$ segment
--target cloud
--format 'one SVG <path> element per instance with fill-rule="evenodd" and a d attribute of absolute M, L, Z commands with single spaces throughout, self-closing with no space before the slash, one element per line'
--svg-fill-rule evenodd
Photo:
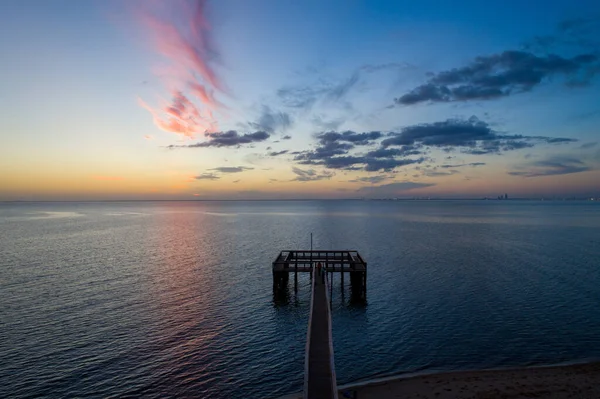
<path fill-rule="evenodd" d="M 415 146 L 440 147 L 447 149 L 462 148 L 463 152 L 476 155 L 496 153 L 524 148 L 533 147 L 537 141 L 551 144 L 570 143 L 578 140 L 566 138 L 557 138 L 538 136 L 506 135 L 493 130 L 489 124 L 474 117 L 467 119 L 460 119 L 456 118 L 438 122 L 413 125 L 404 128 L 399 132 L 388 133 L 388 138 L 382 140 L 381 145 L 383 149 L 393 146 L 410 146 L 411 151 Z"/>
<path fill-rule="evenodd" d="M 277 151 L 269 152 L 267 155 L 271 157 L 273 157 L 287 154 L 290 151 L 288 150 L 283 150 L 281 151 Z"/>
<path fill-rule="evenodd" d="M 405 145 L 400 148 L 388 148 L 382 147 L 375 150 L 371 151 L 366 154 L 368 157 L 381 158 L 387 158 L 399 156 L 404 156 L 417 155 L 422 154 L 421 147 L 420 145 Z"/>
<path fill-rule="evenodd" d="M 333 169 L 358 170 L 373 171 L 390 171 L 398 167 L 423 162 L 426 158 L 410 159 L 392 159 L 394 158 L 382 159 L 365 156 L 326 156 L 319 159 L 305 159 L 303 153 L 295 158 L 300 164 L 313 165 L 322 165 L 328 168 Z"/>
<path fill-rule="evenodd" d="M 206 0 L 189 1 L 176 0 L 167 2 L 144 2 L 139 9 L 139 17 L 153 41 L 155 50 L 168 61 L 168 67 L 161 69 L 160 74 L 171 97 L 171 101 L 162 105 L 158 108 L 152 107 L 141 99 L 139 104 L 152 114 L 154 123 L 162 130 L 191 137 L 206 131 L 216 131 L 218 124 L 212 113 L 214 109 L 227 108 L 215 98 L 215 92 L 225 92 L 225 86 L 218 76 L 212 64 L 221 57 L 211 36 L 210 25 L 206 17 Z M 194 101 L 198 101 L 203 106 L 198 106 Z"/>
<path fill-rule="evenodd" d="M 534 50 L 544 52 L 548 52 L 553 49 L 559 47 L 574 48 L 578 47 L 584 49 L 598 50 L 600 43 L 598 39 L 600 36 L 600 18 L 596 17 L 590 17 L 567 19 L 560 22 L 554 34 L 537 36 L 525 43 L 523 47 L 527 50 Z"/>
<path fill-rule="evenodd" d="M 252 133 L 241 134 L 234 130 L 223 132 L 204 133 L 210 139 L 207 141 L 186 145 L 171 145 L 166 148 L 192 148 L 215 147 L 227 147 L 238 146 L 257 142 L 261 142 L 269 138 L 269 134 L 263 131 L 259 131 Z"/>
<path fill-rule="evenodd" d="M 276 93 L 280 103 L 288 107 L 293 108 L 307 110 L 312 108 L 316 105 L 342 104 L 343 108 L 348 111 L 353 109 L 352 105 L 346 100 L 357 87 L 364 83 L 369 74 L 373 74 L 382 71 L 399 71 L 414 68 L 408 64 L 402 63 L 373 64 L 366 64 L 356 68 L 348 77 L 339 77 L 331 78 L 320 75 L 317 81 L 309 85 L 286 86 L 279 89 Z M 329 121 L 324 121 L 321 116 L 315 116 L 312 121 L 318 128 L 336 130 L 344 121 L 344 119 L 337 119 Z M 311 68 L 311 73 L 319 73 L 318 68 Z"/>
<path fill-rule="evenodd" d="M 220 179 L 220 176 L 216 175 L 213 173 L 204 173 L 200 175 L 194 177 L 194 179 L 199 180 L 216 180 Z"/>
<path fill-rule="evenodd" d="M 423 171 L 424 176 L 433 177 L 448 176 L 452 175 L 457 174 L 460 172 L 456 170 L 440 171 L 436 170 L 436 168 L 432 169 L 434 170 L 427 170 Z"/>
<path fill-rule="evenodd" d="M 301 152 L 294 158 L 302 164 L 321 164 L 331 168 L 345 168 L 354 164 L 364 162 L 356 161 L 357 157 L 337 157 L 337 156 L 346 154 L 357 145 L 367 145 L 372 143 L 384 135 L 378 131 L 359 133 L 351 131 L 338 132 L 331 131 L 319 133 L 315 136 L 318 141 L 318 145 L 314 150 Z"/>
<path fill-rule="evenodd" d="M 386 70 L 404 70 L 414 68 L 413 66 L 407 63 L 388 63 L 384 64 L 375 64 L 377 65 L 370 64 L 366 64 L 361 67 L 360 70 L 370 73 L 373 73 Z"/>
<path fill-rule="evenodd" d="M 239 166 L 237 167 L 220 167 L 209 169 L 215 171 L 223 173 L 238 173 L 249 170 L 253 170 L 255 168 Z"/>
<path fill-rule="evenodd" d="M 160 129 L 167 132 L 176 133 L 191 138 L 200 133 L 208 131 L 213 131 L 216 127 L 217 123 L 210 110 L 201 110 L 181 92 L 177 91 L 172 93 L 172 99 L 170 103 L 159 109 L 154 109 L 142 100 L 138 100 L 140 105 L 151 113 L 155 125 Z"/>
<path fill-rule="evenodd" d="M 333 142 L 348 142 L 357 145 L 365 145 L 370 143 L 382 137 L 382 133 L 378 131 L 374 131 L 362 133 L 357 133 L 353 131 L 345 131 L 340 133 L 332 131 L 322 133 L 315 135 L 321 145 L 326 145 Z"/>
<path fill-rule="evenodd" d="M 364 170 L 367 171 L 390 171 L 398 167 L 403 166 L 414 164 L 422 163 L 425 159 L 424 158 L 412 159 L 373 159 L 365 156 L 361 162 L 365 164 Z"/>
<path fill-rule="evenodd" d="M 445 164 L 438 166 L 441 168 L 455 168 L 467 166 L 475 167 L 482 166 L 486 165 L 486 163 L 480 162 L 473 162 L 473 163 L 453 164 Z"/>
<path fill-rule="evenodd" d="M 570 174 L 593 170 L 583 162 L 577 159 L 568 157 L 557 156 L 534 162 L 530 164 L 518 167 L 517 170 L 508 172 L 509 175 L 528 177 L 533 177 L 548 176 Z"/>
<path fill-rule="evenodd" d="M 282 137 L 282 140 L 288 140 L 292 138 L 291 136 L 287 135 L 286 135 Z"/>
<path fill-rule="evenodd" d="M 342 118 L 340 118 L 329 120 L 325 120 L 323 116 L 317 115 L 312 118 L 311 122 L 319 129 L 326 130 L 336 130 L 346 121 Z"/>
<path fill-rule="evenodd" d="M 397 182 L 376 186 L 366 186 L 360 188 L 356 191 L 365 195 L 365 196 L 390 197 L 396 197 L 410 190 L 433 186 L 436 184 L 430 183 L 404 182 Z"/>
<path fill-rule="evenodd" d="M 489 124 L 474 117 L 466 119 L 456 118 L 438 122 L 413 125 L 402 128 L 399 132 L 390 132 L 384 133 L 380 131 L 362 132 L 347 131 L 341 132 L 329 131 L 316 134 L 317 146 L 311 150 L 291 152 L 296 162 L 302 165 L 321 165 L 331 169 L 378 171 L 390 171 L 403 166 L 422 163 L 427 159 L 425 155 L 431 152 L 433 148 L 439 148 L 447 152 L 455 150 L 474 155 L 492 154 L 532 147 L 539 144 L 550 144 L 554 145 L 572 143 L 578 140 L 567 138 L 539 136 L 510 135 L 493 130 Z M 364 153 L 358 152 L 358 147 L 374 145 L 379 143 L 379 147 Z M 460 166 L 480 166 L 484 164 L 480 163 L 461 164 Z"/>
<path fill-rule="evenodd" d="M 589 149 L 594 147 L 599 143 L 595 142 L 588 142 L 590 143 L 585 143 L 580 146 L 579 148 L 584 149 Z"/>
<path fill-rule="evenodd" d="M 354 72 L 350 77 L 332 82 L 321 79 L 318 83 L 306 86 L 287 86 L 279 89 L 276 94 L 282 104 L 287 107 L 307 110 L 311 108 L 318 102 L 330 103 L 333 102 L 341 102 L 348 94 L 351 90 L 359 81 L 359 72 Z"/>
<path fill-rule="evenodd" d="M 375 176 L 369 176 L 358 178 L 351 180 L 349 180 L 349 182 L 356 183 L 367 183 L 376 184 L 388 179 L 389 179 L 389 177 L 384 175 L 377 175 Z"/>
<path fill-rule="evenodd" d="M 319 173 L 312 169 L 304 170 L 296 167 L 292 167 L 292 172 L 298 176 L 292 180 L 297 181 L 304 182 L 321 180 L 325 179 L 329 179 L 335 175 L 333 172 L 329 172 L 325 171 L 325 172 L 319 174 Z"/>
<path fill-rule="evenodd" d="M 588 84 L 595 74 L 599 72 L 598 56 L 592 53 L 585 53 L 570 58 L 566 58 L 553 54 L 538 56 L 530 52 L 522 51 L 505 51 L 498 54 L 478 57 L 467 66 L 444 71 L 433 75 L 426 83 L 415 88 L 394 100 L 397 105 L 409 105 L 425 102 L 443 102 L 481 100 L 487 100 L 529 91 L 551 77 L 558 75 L 562 75 L 570 78 L 565 82 L 569 85 L 583 85 Z"/>
<path fill-rule="evenodd" d="M 254 129 L 265 131 L 272 134 L 277 131 L 283 131 L 289 128 L 293 125 L 293 121 L 291 117 L 288 113 L 279 111 L 273 111 L 269 106 L 263 106 L 261 114 L 258 120 L 249 124 Z"/>

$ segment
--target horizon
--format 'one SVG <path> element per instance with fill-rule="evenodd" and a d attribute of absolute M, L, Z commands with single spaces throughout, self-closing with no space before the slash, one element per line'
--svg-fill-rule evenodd
<path fill-rule="evenodd" d="M 119 1 L 89 1 L 76 6 L 35 0 L 6 2 L 1 6 L 0 25 L 6 39 L 0 46 L 6 59 L 0 101 L 7 116 L 0 123 L 0 202 L 175 201 L 213 201 L 421 199 L 475 200 L 507 194 L 512 199 L 599 198 L 600 192 L 600 2 L 555 0 L 540 6 L 515 1 L 469 2 L 456 6 L 433 0 L 416 4 L 382 0 L 365 3 L 340 1 L 291 3 L 263 0 L 250 4 L 238 0 Z"/>
<path fill-rule="evenodd" d="M 416 201 L 486 201 L 515 202 L 519 201 L 528 202 L 564 202 L 568 201 L 591 202 L 600 201 L 600 197 L 577 197 L 551 196 L 549 197 L 516 197 L 510 198 L 488 197 L 424 197 L 391 197 L 369 198 L 273 198 L 253 199 L 249 198 L 233 199 L 226 199 L 220 198 L 211 199 L 195 198 L 191 199 L 187 198 L 175 199 L 106 199 L 100 200 L 96 199 L 78 200 L 29 200 L 25 199 L 7 200 L 0 200 L 0 203 L 83 203 L 110 202 L 275 202 L 279 202 L 342 201 L 397 201 L 401 202 Z"/>

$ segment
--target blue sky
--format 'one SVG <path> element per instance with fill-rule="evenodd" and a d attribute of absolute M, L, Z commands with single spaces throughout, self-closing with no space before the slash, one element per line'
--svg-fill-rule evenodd
<path fill-rule="evenodd" d="M 600 196 L 600 78 L 600 4 L 592 1 L 511 2 L 289 1 L 61 1 L 24 1 L 4 1 L 0 6 L 2 67 L 0 101 L 5 116 L 0 122 L 0 199 L 116 199 L 442 197 L 460 198 L 494 196 L 504 192 L 527 197 Z"/>

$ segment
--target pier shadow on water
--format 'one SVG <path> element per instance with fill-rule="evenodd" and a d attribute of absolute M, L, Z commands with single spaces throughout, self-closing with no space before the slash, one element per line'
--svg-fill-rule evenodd
<path fill-rule="evenodd" d="M 311 279 L 306 276 L 302 276 L 296 284 L 292 278 L 283 284 L 273 288 L 273 306 L 276 308 L 287 306 L 300 306 L 305 303 L 310 307 L 311 293 Z M 331 304 L 335 307 L 341 306 L 356 309 L 362 309 L 367 307 L 368 302 L 362 286 L 358 285 L 353 285 L 347 280 L 343 285 L 341 281 L 330 281 L 328 287 L 328 291 Z"/>

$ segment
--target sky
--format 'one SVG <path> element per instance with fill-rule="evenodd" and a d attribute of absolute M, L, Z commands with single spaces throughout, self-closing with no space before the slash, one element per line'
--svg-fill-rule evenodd
<path fill-rule="evenodd" d="M 305 0 L 130 0 L 8 0 L 0 2 L 0 109 L 0 200 L 267 199 L 404 198 L 494 198 L 507 192 L 510 198 L 599 197 L 600 189 L 600 1 L 479 1 Z"/>

